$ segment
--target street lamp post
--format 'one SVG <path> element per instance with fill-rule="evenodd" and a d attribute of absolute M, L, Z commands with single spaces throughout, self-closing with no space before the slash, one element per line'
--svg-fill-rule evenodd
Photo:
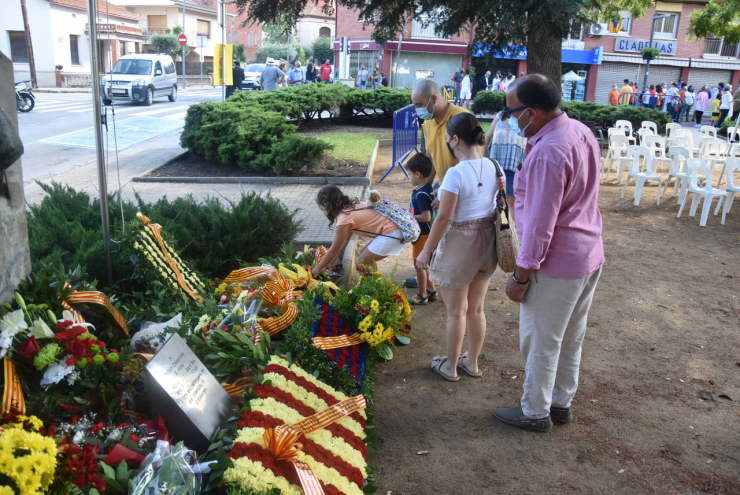
<path fill-rule="evenodd" d="M 660 15 L 656 15 L 652 17 L 651 33 L 650 36 L 649 47 L 652 49 L 653 45 L 655 26 L 655 21 L 661 19 L 665 18 L 670 17 L 670 14 L 662 14 Z M 648 72 L 649 72 L 650 59 L 646 59 L 646 67 L 642 92 L 644 94 L 647 90 Z"/>

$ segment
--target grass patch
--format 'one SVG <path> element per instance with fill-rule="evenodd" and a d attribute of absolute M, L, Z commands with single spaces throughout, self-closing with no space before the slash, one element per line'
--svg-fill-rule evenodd
<path fill-rule="evenodd" d="M 392 138 L 392 133 L 360 133 L 338 132 L 336 133 L 324 133 L 319 136 L 322 140 L 326 141 L 333 145 L 335 148 L 327 153 L 329 157 L 342 160 L 351 160 L 366 163 L 373 151 L 375 144 L 378 139 L 385 139 Z"/>

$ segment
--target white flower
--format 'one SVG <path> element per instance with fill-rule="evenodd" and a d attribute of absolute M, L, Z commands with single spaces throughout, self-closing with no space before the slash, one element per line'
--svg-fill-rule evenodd
<path fill-rule="evenodd" d="M 120 440 L 120 439 L 122 435 L 122 430 L 119 428 L 117 428 L 112 431 L 111 431 L 106 440 L 106 441 L 111 440 L 116 441 Z"/>
<path fill-rule="evenodd" d="M 73 439 L 73 443 L 78 446 L 79 446 L 85 436 L 83 431 L 79 431 L 74 435 Z"/>
<path fill-rule="evenodd" d="M 69 385 L 73 385 L 76 380 L 80 375 L 80 371 L 75 369 L 75 370 L 66 377 L 67 382 Z"/>
<path fill-rule="evenodd" d="M 56 335 L 54 333 L 42 319 L 35 320 L 33 325 L 30 329 L 30 333 L 37 339 L 52 338 Z"/>
<path fill-rule="evenodd" d="M 0 347 L 2 347 L 2 349 L 0 349 L 0 359 L 4 358 L 12 344 L 12 337 L 4 338 L 6 337 L 0 337 Z"/>
<path fill-rule="evenodd" d="M 2 338 L 11 338 L 23 330 L 28 329 L 28 326 L 24 319 L 23 311 L 19 309 L 13 312 L 6 314 L 0 322 L 0 334 Z"/>
<path fill-rule="evenodd" d="M 66 365 L 65 360 L 73 356 L 67 355 L 59 361 L 50 365 L 46 370 L 43 377 L 40 382 L 40 385 L 47 389 L 51 385 L 59 383 L 64 378 L 75 370 L 75 368 Z"/>
<path fill-rule="evenodd" d="M 58 320 L 58 322 L 71 321 L 75 326 L 92 327 L 94 330 L 95 328 L 92 324 L 83 322 L 84 323 L 77 323 L 76 321 L 73 313 L 67 310 L 64 310 L 63 313 L 62 319 Z"/>

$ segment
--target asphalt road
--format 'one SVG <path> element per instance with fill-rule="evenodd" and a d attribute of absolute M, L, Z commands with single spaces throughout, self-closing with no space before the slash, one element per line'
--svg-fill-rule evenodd
<path fill-rule="evenodd" d="M 36 93 L 37 101 L 34 109 L 28 113 L 19 113 L 19 128 L 25 151 L 22 158 L 24 183 L 63 173 L 95 160 L 94 116 L 92 110 L 92 93 Z M 166 134 L 173 136 L 165 141 L 168 146 L 179 146 L 179 136 L 188 106 L 206 100 L 221 101 L 221 88 L 189 89 L 179 92 L 177 101 L 171 102 L 166 98 L 157 98 L 149 108 L 141 104 L 116 102 L 114 108 L 108 107 L 108 129 L 104 131 L 103 141 L 111 155 L 124 150 L 133 151 L 148 141 Z"/>

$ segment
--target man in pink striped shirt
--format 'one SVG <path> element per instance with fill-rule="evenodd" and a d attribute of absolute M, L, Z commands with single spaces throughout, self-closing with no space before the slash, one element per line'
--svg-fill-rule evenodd
<path fill-rule="evenodd" d="M 600 148 L 592 132 L 581 123 L 568 117 L 560 108 L 561 91 L 549 78 L 535 73 L 519 79 L 506 91 L 506 109 L 528 138 L 525 161 L 519 168 L 514 179 L 515 207 L 518 234 L 521 244 L 516 270 L 506 285 L 506 292 L 510 299 L 520 303 L 520 349 L 525 362 L 526 378 L 520 407 L 496 408 L 493 413 L 497 419 L 514 426 L 542 432 L 549 431 L 553 420 L 566 424 L 572 420 L 571 403 L 577 388 L 581 353 L 588 313 L 605 258 L 602 240 L 602 219 L 597 205 L 600 176 Z"/>

